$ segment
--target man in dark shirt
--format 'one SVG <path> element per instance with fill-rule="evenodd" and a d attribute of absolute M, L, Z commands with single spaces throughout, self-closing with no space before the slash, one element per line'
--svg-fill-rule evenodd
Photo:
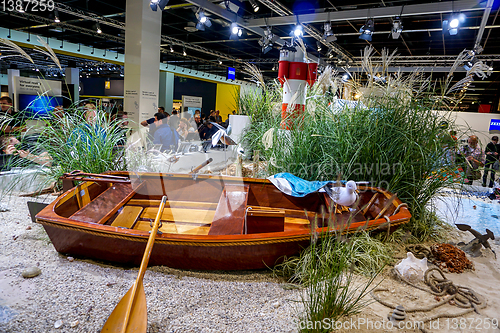
<path fill-rule="evenodd" d="M 199 131 L 200 139 L 203 140 L 209 140 L 217 130 L 211 122 L 207 121 L 206 121 L 202 127 L 200 127 L 198 131 Z"/>
<path fill-rule="evenodd" d="M 494 184 L 495 177 L 495 173 L 494 164 L 499 160 L 500 146 L 498 143 L 498 136 L 493 136 L 490 143 L 487 144 L 485 151 L 486 159 L 483 177 L 482 186 L 486 188 L 487 177 L 488 179 L 488 173 L 490 173 L 490 178 L 489 187 L 492 188 Z"/>
<path fill-rule="evenodd" d="M 141 122 L 141 125 L 145 127 L 149 127 L 147 126 L 155 122 L 155 116 L 153 117 L 148 119 Z M 158 113 L 162 113 L 168 116 L 168 115 L 165 111 L 164 107 L 161 106 L 157 108 Z"/>

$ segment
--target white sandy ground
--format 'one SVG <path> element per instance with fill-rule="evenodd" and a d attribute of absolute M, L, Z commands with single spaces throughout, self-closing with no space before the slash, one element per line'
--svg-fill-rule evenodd
<path fill-rule="evenodd" d="M 9 201 L 3 200 L 12 210 L 0 214 L 0 332 L 69 332 L 98 332 L 115 306 L 132 285 L 136 277 L 137 268 L 124 268 L 76 258 L 72 263 L 63 255 L 56 252 L 41 226 L 31 222 L 26 202 L 33 199 L 13 197 Z M 296 332 L 297 304 L 294 300 L 299 299 L 299 291 L 286 289 L 280 281 L 272 278 L 268 272 L 220 273 L 204 273 L 174 270 L 164 267 L 153 267 L 148 269 L 144 281 L 148 310 L 148 332 Z M 476 270 L 460 274 L 445 274 L 456 283 L 472 288 L 487 299 L 488 307 L 480 311 L 481 315 L 471 313 L 459 320 L 442 318 L 429 332 L 500 332 L 498 328 L 491 328 L 494 318 L 500 320 L 500 265 L 498 260 L 484 257 L 472 258 Z M 419 332 L 418 329 L 388 329 L 386 316 L 390 309 L 373 302 L 358 315 L 345 319 L 348 323 L 338 332 Z M 406 306 L 430 305 L 436 302 L 432 296 L 391 278 L 387 271 L 379 287 L 387 287 L 391 291 L 381 294 L 388 301 Z M 26 279 L 21 276 L 22 271 L 29 266 L 38 266 L 43 272 L 35 278 Z M 436 311 L 410 316 L 411 320 L 436 314 Z M 447 305 L 443 310 L 452 313 L 459 308 Z M 490 241 L 496 252 L 500 255 L 500 245 Z M 62 328 L 56 329 L 53 325 L 59 320 L 63 321 Z M 466 240 L 471 238 L 468 233 L 462 233 L 458 236 Z M 45 200 L 49 201 L 55 198 L 48 196 Z"/>

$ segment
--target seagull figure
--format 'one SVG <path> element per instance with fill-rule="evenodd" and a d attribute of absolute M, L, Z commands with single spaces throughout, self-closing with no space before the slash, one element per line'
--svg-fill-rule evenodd
<path fill-rule="evenodd" d="M 331 193 L 328 193 L 329 195 L 336 204 L 344 206 L 350 206 L 356 202 L 357 198 L 357 192 L 356 194 L 357 187 L 356 183 L 351 180 L 346 183 L 345 187 L 331 187 Z"/>
<path fill-rule="evenodd" d="M 220 139 L 220 141 L 227 145 L 236 145 L 236 143 L 228 136 L 231 132 L 231 128 L 230 126 L 226 129 L 220 125 L 214 122 L 210 122 L 219 130 L 212 136 L 212 146 L 216 146 Z"/>

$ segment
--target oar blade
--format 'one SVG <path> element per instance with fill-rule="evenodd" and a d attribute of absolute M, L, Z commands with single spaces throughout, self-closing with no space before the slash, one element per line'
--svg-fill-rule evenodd
<path fill-rule="evenodd" d="M 127 328 L 124 332 L 129 333 L 147 333 L 147 311 L 146 298 L 142 281 L 142 279 L 137 287 L 136 297 L 133 302 Z M 132 295 L 133 286 L 123 297 L 108 318 L 101 332 L 102 333 L 122 333 L 128 306 Z"/>

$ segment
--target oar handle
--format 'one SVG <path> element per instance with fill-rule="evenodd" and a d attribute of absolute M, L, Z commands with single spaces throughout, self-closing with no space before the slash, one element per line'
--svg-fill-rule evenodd
<path fill-rule="evenodd" d="M 142 260 L 141 264 L 139 269 L 138 276 L 133 286 L 130 301 L 128 305 L 126 314 L 122 328 L 122 333 L 125 333 L 127 328 L 134 300 L 135 300 L 138 286 L 141 283 L 146 271 L 149 260 L 156 235 L 158 231 L 159 227 L 159 223 L 167 200 L 167 196 L 163 196 L 151 231 Z"/>
<path fill-rule="evenodd" d="M 213 160 L 214 159 L 210 158 L 192 170 L 191 173 L 195 173 L 199 171 L 201 169 L 213 161 Z"/>
<path fill-rule="evenodd" d="M 167 201 L 167 196 L 163 196 L 160 204 L 158 212 L 153 225 L 153 229 L 151 231 L 144 255 L 141 264 L 138 275 L 142 279 L 146 271 L 149 260 L 154 243 L 159 227 L 159 223 L 161 219 L 162 214 Z"/>

